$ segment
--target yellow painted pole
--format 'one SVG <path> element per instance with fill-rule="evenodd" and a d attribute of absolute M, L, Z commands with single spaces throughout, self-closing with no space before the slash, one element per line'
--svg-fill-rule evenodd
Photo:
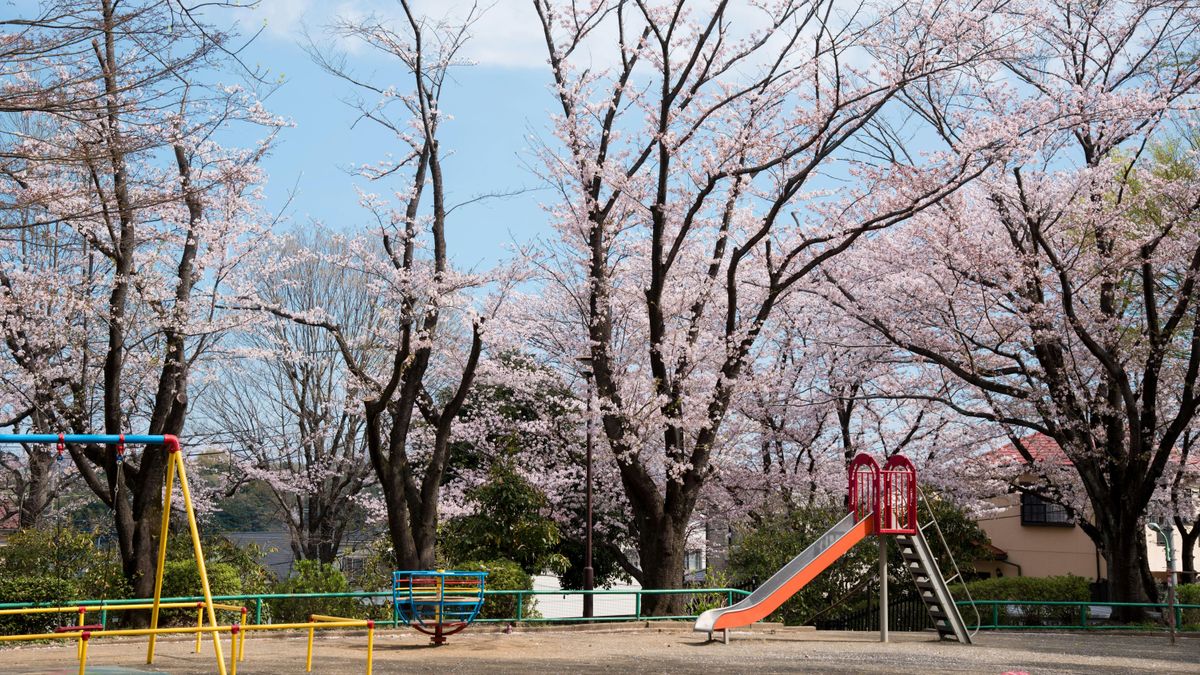
<path fill-rule="evenodd" d="M 216 627 L 217 623 L 212 598 L 198 527 L 195 517 L 181 451 L 176 447 L 173 453 L 174 460 L 178 465 L 178 476 L 185 505 L 194 552 L 194 556 L 199 574 L 208 615 L 211 626 Z M 218 633 L 213 631 L 213 640 L 219 675 L 226 675 L 226 670 L 221 642 Z"/>
<path fill-rule="evenodd" d="M 310 617 L 310 623 L 308 635 L 307 646 L 306 672 L 311 672 L 313 651 L 313 646 L 315 630 L 315 624 Z"/>
<path fill-rule="evenodd" d="M 239 630 L 240 626 L 238 624 L 234 624 L 231 628 L 231 662 L 230 675 L 237 675 L 238 657 L 238 650 Z"/>
<path fill-rule="evenodd" d="M 155 582 L 150 628 L 157 629 L 160 609 L 170 517 L 175 470 L 174 455 L 178 454 L 177 447 L 168 446 L 168 454 L 159 538 L 159 547 L 157 559 Z M 157 634 L 151 633 L 149 639 L 146 664 L 152 664 L 154 659 Z"/>
<path fill-rule="evenodd" d="M 78 675 L 85 675 L 87 654 L 88 641 L 90 637 L 89 633 L 85 631 L 80 636 L 82 646 L 79 655 L 79 668 Z"/>
<path fill-rule="evenodd" d="M 203 627 L 204 603 L 197 603 L 197 619 L 196 624 L 198 629 Z M 201 630 L 197 630 L 194 651 L 194 653 L 200 653 L 202 634 Z"/>
<path fill-rule="evenodd" d="M 86 610 L 83 606 L 79 608 L 79 614 L 78 625 L 82 632 L 82 628 L 85 624 L 85 618 Z M 81 636 L 77 644 L 77 657 L 81 658 L 83 649 L 83 640 Z"/>
<path fill-rule="evenodd" d="M 240 631 L 240 639 L 238 645 L 238 660 L 244 660 L 244 648 L 246 636 L 246 631 Z M 241 625 L 243 626 L 247 623 L 248 613 L 248 608 L 244 607 L 241 607 L 241 619 L 242 617 Z"/>
<path fill-rule="evenodd" d="M 372 675 L 373 665 L 373 654 L 374 632 L 374 621 L 368 621 L 367 663 L 366 670 L 366 675 Z"/>

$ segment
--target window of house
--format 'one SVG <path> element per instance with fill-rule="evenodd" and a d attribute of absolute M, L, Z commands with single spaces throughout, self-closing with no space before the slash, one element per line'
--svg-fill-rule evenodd
<path fill-rule="evenodd" d="M 1048 502 L 1035 494 L 1021 493 L 1021 525 L 1030 525 L 1072 526 L 1073 523 L 1064 506 Z"/>
<path fill-rule="evenodd" d="M 702 551 L 691 551 L 686 553 L 685 558 L 685 566 L 688 571 L 698 570 L 702 569 Z"/>

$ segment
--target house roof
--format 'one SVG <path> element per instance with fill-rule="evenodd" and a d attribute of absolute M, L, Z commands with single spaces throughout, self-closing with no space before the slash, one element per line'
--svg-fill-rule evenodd
<path fill-rule="evenodd" d="M 1069 467 L 1072 463 L 1055 440 L 1046 434 L 1038 432 L 1020 439 L 1021 445 L 1025 448 L 1036 463 L 1051 463 Z M 1025 458 L 1014 444 L 1010 443 L 993 451 L 992 455 L 999 463 L 1014 464 L 1020 464 L 1027 463 Z"/>
<path fill-rule="evenodd" d="M 1064 467 L 1072 466 L 1073 462 L 1063 451 L 1057 442 L 1051 437 L 1040 432 L 1019 439 L 1036 464 L 1051 464 Z M 1024 464 L 1028 463 L 1014 444 L 1009 443 L 988 454 L 994 458 L 997 464 Z M 1200 452 L 1193 450 L 1189 455 L 1187 464 L 1200 470 Z M 1172 460 L 1179 461 L 1180 449 L 1176 448 L 1172 452 Z"/>

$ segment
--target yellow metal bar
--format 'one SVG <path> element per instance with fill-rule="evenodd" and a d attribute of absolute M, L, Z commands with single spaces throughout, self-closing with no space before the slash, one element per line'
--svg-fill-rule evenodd
<path fill-rule="evenodd" d="M 159 614 L 165 564 L 173 488 L 175 476 L 175 464 L 174 455 L 181 453 L 171 446 L 167 446 L 168 455 L 159 534 L 159 547 L 156 568 L 150 627 L 156 629 L 158 625 Z M 152 665 L 155 653 L 156 634 L 150 634 L 147 652 L 146 663 Z"/>
<path fill-rule="evenodd" d="M 315 623 L 310 622 L 307 643 L 306 672 L 311 672 L 313 651 L 313 646 L 315 630 Z"/>
<path fill-rule="evenodd" d="M 78 625 L 81 632 L 85 623 L 86 610 L 80 607 L 79 612 Z M 84 641 L 81 634 L 77 647 L 77 658 L 82 658 L 83 647 Z"/>
<path fill-rule="evenodd" d="M 325 622 L 253 625 L 243 626 L 242 630 L 248 631 L 285 630 L 300 630 L 319 629 L 342 628 L 363 628 L 367 626 L 367 620 L 358 620 L 356 621 Z"/>
<path fill-rule="evenodd" d="M 374 623 L 372 620 L 368 625 L 367 658 L 366 675 L 372 675 L 373 667 L 373 654 L 374 632 Z"/>
<path fill-rule="evenodd" d="M 197 609 L 197 622 L 196 620 L 197 629 L 203 627 L 203 621 L 204 607 L 200 605 Z M 202 633 L 198 630 L 196 633 L 196 638 L 195 642 L 194 653 L 200 653 Z"/>
<path fill-rule="evenodd" d="M 245 656 L 244 650 L 245 646 L 246 634 L 243 627 L 246 625 L 248 616 L 248 608 L 244 607 L 241 607 L 241 614 L 243 630 L 241 630 L 238 651 L 238 660 L 244 660 Z"/>
<path fill-rule="evenodd" d="M 77 612 L 82 608 L 87 612 L 95 612 L 105 610 L 111 612 L 123 610 L 152 609 L 155 605 L 151 603 L 139 603 L 124 605 L 96 605 L 24 608 L 16 609 L 0 609 L 0 615 L 14 615 Z M 189 608 L 196 607 L 198 603 L 194 602 L 176 602 L 172 603 L 159 603 L 159 609 L 176 608 Z M 216 604 L 216 608 L 240 611 L 241 607 L 237 606 Z"/>
<path fill-rule="evenodd" d="M 310 615 L 311 619 L 318 622 L 346 622 L 361 621 L 365 626 L 367 620 L 344 617 L 340 617 L 324 615 L 315 615 Z"/>
<path fill-rule="evenodd" d="M 237 675 L 238 657 L 238 649 L 239 631 L 231 631 L 231 662 L 230 675 Z"/>
<path fill-rule="evenodd" d="M 85 675 L 86 668 L 88 637 L 81 637 L 82 648 L 79 653 L 79 666 L 78 675 Z"/>
<path fill-rule="evenodd" d="M 194 556 L 199 574 L 208 615 L 211 626 L 217 626 L 215 612 L 203 552 L 184 465 L 181 450 L 172 453 L 174 460 L 178 465 L 178 476 L 185 505 L 194 552 Z M 221 642 L 218 635 L 214 631 L 213 640 L 219 675 L 226 675 L 226 671 Z"/>

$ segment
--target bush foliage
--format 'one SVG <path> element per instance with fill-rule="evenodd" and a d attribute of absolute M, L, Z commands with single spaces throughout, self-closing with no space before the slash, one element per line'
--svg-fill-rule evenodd
<path fill-rule="evenodd" d="M 341 571 L 332 565 L 313 560 L 301 560 L 296 562 L 293 575 L 276 586 L 273 592 L 281 594 L 322 593 L 346 593 L 352 590 L 348 581 Z M 269 603 L 273 622 L 304 622 L 310 614 L 317 614 L 350 618 L 361 618 L 364 610 L 356 598 L 346 597 L 274 600 Z"/>
<path fill-rule="evenodd" d="M 483 571 L 488 573 L 485 582 L 485 587 L 488 591 L 505 590 L 531 590 L 533 586 L 533 579 L 519 564 L 510 560 L 499 559 L 488 561 L 466 561 L 455 564 L 453 569 L 461 571 Z M 516 617 L 518 599 L 517 595 L 488 595 L 478 618 L 499 619 Z M 542 615 L 527 601 L 522 608 L 522 618 L 538 618 Z"/>

